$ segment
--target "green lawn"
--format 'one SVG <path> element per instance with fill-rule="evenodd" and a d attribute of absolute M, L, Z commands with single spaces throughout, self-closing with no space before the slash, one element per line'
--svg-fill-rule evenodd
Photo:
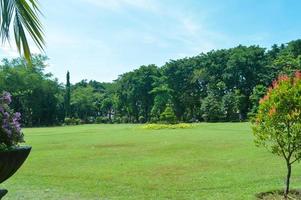
<path fill-rule="evenodd" d="M 171 130 L 150 130 L 142 129 L 140 125 L 88 125 L 64 127 L 24 129 L 27 143 L 32 146 L 33 150 L 29 158 L 20 170 L 9 180 L 1 186 L 9 189 L 9 193 L 5 199 L 36 200 L 53 200 L 102 199 L 108 200 L 123 199 L 182 199 L 254 199 L 254 194 L 265 191 L 282 188 L 284 184 L 285 166 L 282 160 L 260 148 L 254 146 L 249 123 L 202 123 L 193 128 Z M 295 164 L 293 168 L 292 186 L 296 188 L 301 187 L 301 164 Z"/>

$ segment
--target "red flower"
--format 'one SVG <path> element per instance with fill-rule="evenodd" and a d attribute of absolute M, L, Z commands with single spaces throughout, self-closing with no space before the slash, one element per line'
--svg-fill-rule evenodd
<path fill-rule="evenodd" d="M 264 97 L 260 99 L 259 103 L 261 104 L 265 102 L 267 99 L 268 101 L 269 96 L 267 95 L 264 96 Z"/>
<path fill-rule="evenodd" d="M 269 110 L 269 116 L 271 116 L 275 114 L 276 113 L 276 109 L 277 108 L 273 107 Z"/>
<path fill-rule="evenodd" d="M 274 80 L 272 83 L 272 87 L 275 88 L 279 87 L 278 86 L 278 84 L 277 80 Z"/>
<path fill-rule="evenodd" d="M 298 81 L 299 80 L 301 79 L 301 73 L 298 69 L 295 73 L 295 77 Z"/>
<path fill-rule="evenodd" d="M 286 75 L 280 75 L 278 78 L 279 81 L 285 81 L 289 80 L 289 77 Z"/>

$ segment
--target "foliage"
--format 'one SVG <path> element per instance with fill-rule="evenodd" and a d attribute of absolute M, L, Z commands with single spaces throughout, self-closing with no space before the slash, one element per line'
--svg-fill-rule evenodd
<path fill-rule="evenodd" d="M 171 104 L 169 102 L 166 106 L 166 107 L 163 113 L 161 113 L 160 117 L 160 121 L 168 124 L 175 124 L 177 121 L 175 114 L 175 113 Z"/>
<path fill-rule="evenodd" d="M 22 115 L 18 112 L 14 113 L 10 106 L 11 101 L 11 97 L 10 93 L 6 92 L 3 92 L 2 96 L 0 98 L 0 149 L 6 148 L 10 148 L 15 146 L 22 142 L 24 142 L 23 138 L 23 134 L 21 130 L 21 126 L 19 122 Z"/>
<path fill-rule="evenodd" d="M 104 117 L 100 116 L 96 118 L 96 123 L 100 124 L 101 123 L 109 123 L 110 121 L 111 120 L 107 117 Z"/>
<path fill-rule="evenodd" d="M 253 117 L 255 116 L 258 109 L 260 99 L 265 95 L 267 88 L 265 86 L 261 85 L 258 85 L 254 87 L 252 93 L 249 98 L 250 98 L 250 101 L 252 105 L 252 108 L 248 114 L 249 117 Z"/>
<path fill-rule="evenodd" d="M 78 118 L 65 118 L 64 121 L 65 125 L 80 125 L 81 124 L 81 120 Z"/>
<path fill-rule="evenodd" d="M 94 91 L 94 88 L 92 86 L 88 86 L 86 87 L 79 87 L 75 88 L 72 92 L 71 99 L 71 108 L 73 113 L 75 113 L 77 114 L 72 117 L 77 117 L 86 121 L 87 121 L 88 117 L 93 116 L 96 108 L 96 104 L 99 97 L 96 93 L 92 92 Z"/>
<path fill-rule="evenodd" d="M 225 94 L 222 98 L 221 110 L 225 113 L 223 113 L 226 120 L 233 121 L 238 121 L 239 119 L 239 97 L 237 92 L 230 92 L 226 94 Z M 208 113 L 209 115 L 211 114 L 209 113 Z M 222 114 L 221 116 L 223 116 Z"/>
<path fill-rule="evenodd" d="M 0 0 L 0 15 L 1 13 L 0 21 L 1 25 L 0 34 L 2 41 L 10 40 L 11 26 L 13 20 L 13 29 L 15 41 L 17 47 L 20 53 L 22 51 L 27 61 L 31 62 L 31 55 L 29 45 L 27 38 L 27 34 L 29 34 L 33 40 L 40 49 L 43 49 L 45 42 L 43 37 L 42 26 L 38 16 L 40 13 L 38 2 L 37 0 Z"/>
<path fill-rule="evenodd" d="M 71 88 L 70 79 L 70 75 L 69 70 L 66 75 L 66 85 L 65 100 L 64 104 L 65 106 L 65 115 L 66 117 L 70 117 L 71 111 Z"/>
<path fill-rule="evenodd" d="M 165 129 L 180 129 L 191 128 L 195 126 L 192 124 L 185 123 L 171 124 L 160 124 L 156 123 L 158 124 L 148 124 L 143 126 L 142 128 L 145 129 L 152 129 L 156 130 Z"/>
<path fill-rule="evenodd" d="M 0 91 L 8 91 L 13 95 L 14 99 L 11 106 L 14 110 L 18 110 L 22 115 L 21 121 L 24 126 L 42 126 L 58 124 L 63 122 L 64 118 L 64 93 L 63 86 L 59 84 L 57 80 L 52 77 L 52 75 L 44 72 L 46 65 L 47 57 L 41 56 L 32 56 L 32 67 L 28 68 L 24 59 L 18 58 L 20 59 L 4 60 L 4 64 L 0 66 Z"/>
<path fill-rule="evenodd" d="M 295 162 L 300 160 L 301 156 L 301 99 L 301 74 L 298 70 L 293 77 L 282 75 L 277 79 L 269 89 L 266 95 L 260 100 L 260 104 L 253 125 L 253 130 L 256 144 L 266 147 L 272 153 L 284 158 L 286 162 L 288 172 L 286 186 L 286 195 L 288 194 L 291 174 L 291 165 Z"/>
<path fill-rule="evenodd" d="M 216 122 L 221 121 L 243 121 L 256 114 L 259 100 L 265 92 L 267 88 L 279 74 L 291 74 L 297 69 L 301 69 L 300 61 L 301 55 L 301 40 L 296 40 L 283 45 L 273 45 L 271 49 L 267 49 L 256 46 L 239 46 L 229 49 L 215 50 L 192 57 L 175 60 L 171 60 L 160 67 L 153 65 L 143 65 L 132 71 L 121 75 L 111 83 L 105 83 L 92 80 L 83 80 L 74 84 L 70 84 L 70 73 L 66 75 L 66 84 L 60 84 L 51 74 L 43 72 L 46 66 L 47 57 L 37 55 L 32 57 L 32 67 L 28 68 L 25 59 L 4 60 L 0 68 L 0 91 L 8 91 L 13 95 L 15 100 L 11 106 L 22 113 L 22 123 L 26 126 L 46 126 L 64 123 L 64 118 L 79 118 L 86 123 L 95 122 L 97 117 L 109 118 L 109 123 L 134 123 L 149 122 L 156 123 L 160 122 L 160 117 L 166 108 L 166 104 L 171 103 L 177 121 L 189 122 L 204 121 Z"/>
<path fill-rule="evenodd" d="M 216 96 L 213 94 L 209 94 L 203 101 L 201 107 L 202 116 L 204 120 L 208 122 L 217 121 L 221 120 L 223 118 L 223 114 L 221 106 L 221 102 L 218 96 Z"/>

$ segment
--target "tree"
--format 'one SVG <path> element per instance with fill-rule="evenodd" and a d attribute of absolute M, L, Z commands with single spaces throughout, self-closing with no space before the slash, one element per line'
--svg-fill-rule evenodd
<path fill-rule="evenodd" d="M 173 109 L 171 104 L 169 102 L 166 106 L 166 107 L 163 113 L 161 113 L 160 118 L 160 120 L 164 122 L 169 124 L 173 124 L 176 123 L 176 118 L 175 113 Z"/>
<path fill-rule="evenodd" d="M 250 99 L 252 106 L 252 107 L 249 113 L 248 114 L 249 117 L 254 117 L 258 109 L 260 99 L 265 95 L 267 88 L 263 85 L 258 85 L 253 88 L 252 93 L 249 98 L 250 98 Z"/>
<path fill-rule="evenodd" d="M 62 86 L 48 73 L 44 73 L 44 69 L 46 65 L 47 57 L 43 56 L 34 56 L 32 58 L 32 64 L 30 68 L 26 66 L 26 61 L 22 58 L 2 61 L 4 64 L 0 66 L 0 91 L 9 91 L 13 97 L 12 108 L 22 113 L 22 117 L 21 121 L 23 125 L 28 126 L 55 125 L 59 123 L 64 117 L 64 91 Z"/>
<path fill-rule="evenodd" d="M 66 86 L 65 101 L 65 115 L 66 117 L 70 117 L 70 107 L 71 91 L 70 78 L 70 74 L 68 70 L 66 77 Z"/>
<path fill-rule="evenodd" d="M 224 118 L 224 113 L 222 112 L 221 105 L 221 101 L 218 96 L 212 95 L 214 94 L 209 94 L 203 101 L 201 106 L 202 116 L 205 121 L 209 121 L 213 122 L 214 121 L 218 121 Z"/>
<path fill-rule="evenodd" d="M 199 98 L 200 100 L 200 91 L 198 82 L 193 79 L 195 69 L 198 63 L 198 59 L 194 57 L 190 58 L 186 58 L 177 60 L 172 60 L 165 64 L 162 68 L 163 73 L 166 77 L 166 82 L 168 87 L 171 91 L 171 103 L 173 104 L 176 116 L 178 120 L 188 120 L 194 116 L 197 109 L 200 103 Z"/>
<path fill-rule="evenodd" d="M 92 91 L 94 90 L 92 86 L 88 85 L 90 86 L 84 87 L 78 87 L 72 91 L 71 100 L 71 104 L 72 112 L 74 116 L 72 117 L 77 117 L 86 121 L 87 121 L 88 117 L 97 115 L 95 114 L 96 108 L 96 104 L 98 96 Z"/>
<path fill-rule="evenodd" d="M 278 80 L 274 81 L 272 87 L 270 87 L 267 93 L 260 101 L 258 112 L 253 122 L 253 131 L 255 138 L 256 145 L 260 145 L 265 147 L 274 154 L 281 156 L 285 159 L 287 170 L 285 197 L 289 193 L 292 164 L 300 160 L 301 156 L 301 92 L 301 73 L 297 71 L 294 77 L 289 77 L 285 75 L 279 76 Z"/>
<path fill-rule="evenodd" d="M 159 71 L 157 66 L 153 65 L 146 66 L 141 66 L 140 68 L 122 75 L 115 82 L 117 86 L 116 92 L 119 106 L 118 107 L 119 113 L 120 113 L 129 118 L 131 122 L 138 122 L 141 115 L 146 121 L 150 121 L 150 113 L 153 106 L 154 98 L 154 94 L 151 92 L 155 86 L 153 84 L 156 77 L 160 76 Z"/>
<path fill-rule="evenodd" d="M 42 26 L 38 16 L 41 13 L 38 4 L 38 0 L 0 0 L 0 10 L 1 14 L 0 21 L 1 25 L 0 34 L 2 41 L 10 40 L 10 30 L 12 20 L 13 22 L 13 27 L 15 42 L 18 49 L 21 54 L 21 50 L 27 61 L 31 62 L 31 54 L 26 34 L 28 33 L 39 48 L 43 50 L 45 43 L 43 36 Z"/>
<path fill-rule="evenodd" d="M 156 122 L 160 119 L 160 115 L 164 110 L 166 107 L 167 103 L 171 100 L 171 96 L 170 94 L 172 91 L 168 86 L 166 83 L 166 76 L 162 75 L 159 77 L 154 77 L 153 90 L 149 93 L 154 95 L 154 103 L 150 113 L 152 122 Z"/>
<path fill-rule="evenodd" d="M 239 101 L 238 97 L 235 92 L 230 92 L 226 94 L 222 97 L 222 108 L 221 108 L 224 113 L 226 121 L 238 121 L 239 119 Z"/>

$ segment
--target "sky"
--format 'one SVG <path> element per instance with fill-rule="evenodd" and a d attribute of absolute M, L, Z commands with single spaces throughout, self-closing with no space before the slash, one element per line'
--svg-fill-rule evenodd
<path fill-rule="evenodd" d="M 41 18 L 44 28 L 46 43 L 45 53 L 49 58 L 47 72 L 51 72 L 61 82 L 65 82 L 66 71 L 70 71 L 72 84 L 84 79 L 108 82 L 117 79 L 119 75 L 137 68 L 142 65 L 155 64 L 160 66 L 172 59 L 177 59 L 194 56 L 215 49 L 228 48 L 240 45 L 251 45 L 256 44 L 268 48 L 273 44 L 278 44 L 301 38 L 301 14 L 300 10 L 301 0 L 184 0 L 59 0 L 39 0 L 43 14 Z M 17 57 L 18 53 L 13 45 L 4 44 L 0 48 L 0 58 L 9 57 L 7 58 Z M 32 52 L 39 53 L 38 49 L 32 44 Z"/>

